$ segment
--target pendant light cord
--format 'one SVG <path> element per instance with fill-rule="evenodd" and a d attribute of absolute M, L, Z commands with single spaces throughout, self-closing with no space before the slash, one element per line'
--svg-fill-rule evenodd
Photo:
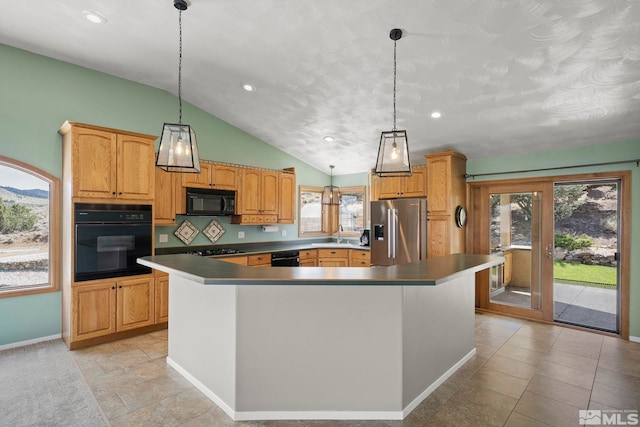
<path fill-rule="evenodd" d="M 179 124 L 182 124 L 182 110 L 181 87 L 181 81 L 182 59 L 182 10 L 179 10 L 179 58 L 178 81 L 178 87 L 179 109 Z"/>
<path fill-rule="evenodd" d="M 394 40 L 394 67 L 393 71 L 394 75 L 393 96 L 393 131 L 397 131 L 396 122 L 396 46 L 397 42 L 398 41 Z"/>

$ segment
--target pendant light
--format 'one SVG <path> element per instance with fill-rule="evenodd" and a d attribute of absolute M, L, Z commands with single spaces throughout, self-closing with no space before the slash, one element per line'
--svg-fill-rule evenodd
<path fill-rule="evenodd" d="M 340 205 L 340 196 L 338 187 L 333 186 L 333 177 L 332 172 L 333 174 L 334 165 L 330 165 L 330 171 L 331 175 L 330 180 L 330 186 L 325 186 L 323 190 L 322 199 L 322 205 Z"/>
<path fill-rule="evenodd" d="M 381 133 L 380 143 L 375 171 L 376 174 L 381 177 L 390 176 L 411 176 L 411 166 L 409 157 L 408 142 L 406 130 L 397 130 L 396 123 L 396 43 L 402 36 L 402 30 L 398 29 L 392 29 L 390 33 L 390 37 L 394 42 L 394 63 L 393 74 L 394 78 L 393 87 L 393 130 Z"/>
<path fill-rule="evenodd" d="M 181 74 L 182 66 L 182 12 L 188 8 L 186 0 L 174 0 L 174 7 L 179 10 L 179 56 L 178 79 L 179 119 L 179 123 L 164 123 L 163 129 L 156 159 L 156 166 L 168 172 L 191 173 L 200 173 L 200 165 L 199 156 L 195 132 L 191 126 L 182 124 Z"/>

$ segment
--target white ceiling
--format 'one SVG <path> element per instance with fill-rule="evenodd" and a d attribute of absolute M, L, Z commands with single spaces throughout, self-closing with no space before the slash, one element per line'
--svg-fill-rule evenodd
<path fill-rule="evenodd" d="M 190 0 L 190 8 L 183 13 L 183 99 L 327 173 L 329 164 L 335 164 L 335 175 L 368 171 L 374 165 L 381 131 L 392 129 L 393 44 L 388 31 L 397 27 L 405 32 L 397 44 L 398 79 L 397 110 L 398 129 L 407 129 L 413 162 L 424 163 L 423 153 L 454 149 L 472 158 L 508 155 L 550 149 L 640 139 L 640 0 Z M 0 42 L 177 93 L 178 13 L 171 0 L 0 0 Z M 95 25 L 84 19 L 84 10 L 96 11 L 108 19 L 107 24 Z M 241 88 L 247 82 L 258 88 L 251 94 Z M 429 118 L 434 109 L 443 112 L 439 121 Z M 335 136 L 335 142 L 324 142 L 324 135 Z"/>

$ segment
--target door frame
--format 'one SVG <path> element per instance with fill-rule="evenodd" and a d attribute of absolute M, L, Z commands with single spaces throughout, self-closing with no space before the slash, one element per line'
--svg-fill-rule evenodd
<path fill-rule="evenodd" d="M 630 237 L 631 215 L 631 171 L 623 171 L 601 172 L 565 175 L 558 175 L 530 178 L 516 178 L 467 182 L 467 206 L 469 206 L 469 228 L 467 232 L 467 252 L 488 254 L 490 250 L 488 230 L 490 218 L 487 203 L 482 203 L 482 200 L 488 200 L 489 188 L 496 189 L 504 188 L 506 192 L 515 192 L 514 188 L 520 185 L 524 192 L 533 185 L 549 186 L 550 190 L 543 193 L 543 204 L 542 221 L 548 224 L 551 231 L 542 236 L 543 259 L 545 259 L 544 250 L 547 244 L 553 244 L 553 192 L 554 184 L 567 182 L 620 180 L 618 254 L 620 305 L 620 337 L 629 340 L 629 297 L 630 275 Z M 476 308 L 485 311 L 511 315 L 517 317 L 553 323 L 553 292 L 551 283 L 551 291 L 543 289 L 543 309 L 539 311 L 508 306 L 498 307 L 489 304 L 489 270 L 476 273 Z M 546 270 L 544 261 L 542 267 L 542 274 L 553 274 L 553 266 L 551 262 L 551 271 Z M 600 331 L 585 328 L 575 327 L 596 332 Z M 612 333 L 602 332 L 604 334 L 617 335 Z"/>

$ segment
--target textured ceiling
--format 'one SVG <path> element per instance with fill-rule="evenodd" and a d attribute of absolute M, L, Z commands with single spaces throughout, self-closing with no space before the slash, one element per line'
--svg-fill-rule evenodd
<path fill-rule="evenodd" d="M 475 158 L 628 140 L 640 139 L 640 0 L 346 0 L 191 0 L 189 9 L 183 13 L 183 99 L 327 173 L 329 164 L 336 164 L 335 175 L 367 171 L 374 166 L 381 131 L 392 129 L 393 43 L 388 36 L 391 28 L 401 28 L 405 35 L 397 42 L 398 74 L 397 116 L 399 129 L 407 129 L 413 162 L 424 163 L 424 153 L 453 149 Z M 0 17 L 0 42 L 177 93 L 177 68 L 165 64 L 177 62 L 177 11 L 169 0 L 34 0 L 15 2 L 0 0 L 5 6 Z M 108 19 L 108 24 L 94 25 L 85 20 L 82 10 L 96 11 Z M 241 88 L 247 82 L 258 88 L 251 94 Z M 429 118 L 434 109 L 443 113 L 439 121 Z M 335 142 L 324 142 L 324 135 L 335 136 Z"/>

